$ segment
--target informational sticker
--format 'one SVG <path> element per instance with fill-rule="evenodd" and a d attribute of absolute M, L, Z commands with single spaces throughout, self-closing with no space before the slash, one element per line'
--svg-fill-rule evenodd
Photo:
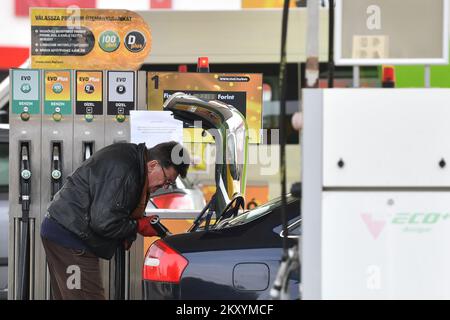
<path fill-rule="evenodd" d="M 262 122 L 262 74 L 227 74 L 205 73 L 152 72 L 148 72 L 147 89 L 148 87 L 148 108 L 151 110 L 161 110 L 164 102 L 172 94 L 176 92 L 182 92 L 193 95 L 205 101 L 217 100 L 233 106 L 243 114 L 246 119 L 249 130 L 249 143 L 260 143 L 260 134 Z M 202 135 L 196 135 L 192 129 L 186 129 L 191 132 L 185 135 L 185 142 L 207 142 Z"/>
<path fill-rule="evenodd" d="M 131 71 L 132 72 L 124 72 L 108 71 L 108 86 L 107 115 L 129 115 L 131 110 L 135 109 L 135 73 Z"/>
<path fill-rule="evenodd" d="M 91 114 L 95 115 L 99 115 L 103 114 L 103 90 L 102 71 L 76 71 L 76 114 L 79 115 Z"/>
<path fill-rule="evenodd" d="M 69 70 L 59 71 L 45 71 L 44 76 L 44 114 L 50 115 L 56 112 L 57 113 L 68 115 L 72 114 L 71 99 L 71 74 Z"/>
<path fill-rule="evenodd" d="M 15 114 L 21 114 L 22 112 L 26 112 L 30 114 L 40 114 L 40 75 L 39 70 L 17 69 L 12 69 L 12 112 Z"/>
<path fill-rule="evenodd" d="M 59 69 L 63 68 L 74 69 L 119 70 L 138 70 L 151 50 L 151 34 L 148 25 L 137 13 L 125 10 L 82 9 L 78 8 L 32 8 L 30 12 L 31 24 L 31 63 L 33 68 L 48 69 Z"/>

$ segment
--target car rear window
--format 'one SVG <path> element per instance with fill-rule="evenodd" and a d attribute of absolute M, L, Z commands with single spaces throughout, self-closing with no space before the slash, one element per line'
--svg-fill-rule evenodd
<path fill-rule="evenodd" d="M 281 197 L 273 199 L 265 204 L 248 211 L 246 211 L 235 218 L 227 222 L 226 227 L 241 225 L 255 220 L 262 216 L 268 214 L 281 205 Z M 295 197 L 289 196 L 287 198 L 287 205 L 295 201 Z"/>

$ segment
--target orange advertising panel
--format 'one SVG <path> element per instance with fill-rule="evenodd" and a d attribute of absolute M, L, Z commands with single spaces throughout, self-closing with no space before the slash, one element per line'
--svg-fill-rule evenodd
<path fill-rule="evenodd" d="M 32 68 L 49 69 L 133 70 L 138 70 L 151 50 L 151 35 L 149 27 L 143 19 L 136 13 L 126 10 L 81 9 L 77 8 L 31 8 L 30 12 L 31 24 L 31 60 Z"/>
<path fill-rule="evenodd" d="M 247 185 L 245 192 L 245 208 L 249 210 L 266 203 L 269 201 L 269 187 L 266 185 Z M 212 185 L 206 185 L 202 187 L 202 191 L 204 195 L 206 202 L 209 202 L 216 190 L 216 187 Z"/>
<path fill-rule="evenodd" d="M 167 72 L 148 72 L 147 86 L 148 92 L 148 110 L 161 110 L 164 102 L 170 95 L 176 92 L 182 92 L 193 95 L 205 101 L 216 100 L 232 105 L 242 113 L 246 120 L 249 132 L 249 143 L 259 143 L 262 123 L 262 74 L 235 74 L 213 73 L 189 73 Z M 185 142 L 213 142 L 210 136 L 205 139 L 201 134 L 197 134 L 193 130 L 189 130 L 187 135 L 185 130 L 184 138 Z"/>

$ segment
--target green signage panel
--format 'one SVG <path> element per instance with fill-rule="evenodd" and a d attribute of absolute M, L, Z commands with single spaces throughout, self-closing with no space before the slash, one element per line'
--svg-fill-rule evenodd
<path fill-rule="evenodd" d="M 12 69 L 12 114 L 20 114 L 24 112 L 31 114 L 40 114 L 40 75 L 39 70 L 23 69 Z"/>

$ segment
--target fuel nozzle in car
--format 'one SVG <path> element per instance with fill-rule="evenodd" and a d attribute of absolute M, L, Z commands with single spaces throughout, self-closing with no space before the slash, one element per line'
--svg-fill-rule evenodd
<path fill-rule="evenodd" d="M 150 223 L 153 228 L 157 233 L 157 234 L 160 238 L 164 238 L 173 234 L 160 222 L 160 220 L 159 216 L 155 215 L 150 221 Z"/>

